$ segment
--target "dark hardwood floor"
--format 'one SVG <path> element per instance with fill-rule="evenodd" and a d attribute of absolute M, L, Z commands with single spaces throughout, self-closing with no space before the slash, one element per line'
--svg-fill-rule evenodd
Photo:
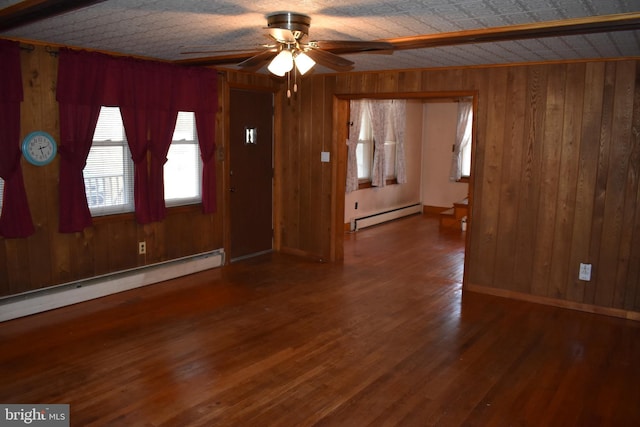
<path fill-rule="evenodd" d="M 265 255 L 211 271 L 0 324 L 0 403 L 70 403 L 72 426 L 433 426 L 640 426 L 640 326 L 638 322 L 466 292 L 462 295 L 464 244 L 461 232 L 439 232 L 437 219 L 415 216 L 345 236 L 345 261 L 341 264 L 321 263 L 278 254 Z"/>

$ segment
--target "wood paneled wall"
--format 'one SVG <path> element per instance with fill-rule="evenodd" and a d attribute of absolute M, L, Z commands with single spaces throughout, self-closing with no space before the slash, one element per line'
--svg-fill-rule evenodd
<path fill-rule="evenodd" d="M 354 96 L 407 97 L 441 96 L 448 93 L 474 93 L 476 100 L 471 216 L 465 274 L 465 288 L 563 303 L 634 313 L 640 312 L 640 141 L 640 62 L 633 60 L 570 63 L 309 76 L 302 80 L 298 94 L 289 99 L 280 90 L 276 107 L 275 178 L 275 249 L 325 260 L 341 260 L 341 235 L 343 231 L 345 146 L 348 116 L 347 99 Z M 227 72 L 220 77 L 217 141 L 222 155 L 218 163 L 218 214 L 203 216 L 198 207 L 171 209 L 166 221 L 140 226 L 130 214 L 100 219 L 82 233 L 64 234 L 57 233 L 58 207 L 57 189 L 58 161 L 41 168 L 22 162 L 27 194 L 37 233 L 26 239 L 0 239 L 0 297 L 228 246 L 225 162 L 225 108 L 229 85 L 274 88 L 274 80 L 266 76 Z M 57 59 L 42 47 L 22 54 L 24 101 L 22 105 L 22 135 L 41 129 L 59 137 L 57 102 L 55 98 Z M 593 263 L 592 281 L 583 283 L 577 279 L 579 262 Z M 147 241 L 147 256 L 137 255 L 137 242 Z M 331 163 L 320 162 L 322 151 L 331 152 Z"/>
<path fill-rule="evenodd" d="M 22 165 L 27 195 L 36 230 L 35 234 L 25 239 L 0 239 L 0 297 L 42 288 L 213 250 L 223 247 L 223 221 L 225 213 L 224 170 L 225 139 L 223 122 L 227 80 L 246 85 L 273 85 L 272 80 L 265 77 L 238 73 L 220 74 L 219 83 L 220 112 L 218 116 L 216 141 L 221 154 L 217 163 L 218 199 L 218 212 L 210 215 L 202 214 L 200 205 L 171 208 L 165 221 L 142 225 L 137 224 L 132 214 L 112 216 L 94 219 L 94 225 L 80 233 L 62 234 L 58 232 L 58 183 L 59 159 L 44 167 L 35 167 L 23 160 Z M 47 52 L 43 46 L 36 46 L 35 50 L 21 52 L 24 98 L 21 108 L 21 136 L 36 130 L 44 130 L 59 140 L 58 107 L 55 95 L 57 76 L 57 57 Z M 138 241 L 147 241 L 147 255 L 138 255 Z"/>
<path fill-rule="evenodd" d="M 276 175 L 280 184 L 275 192 L 280 193 L 277 219 L 280 245 L 279 250 L 322 260 L 330 259 L 332 236 L 332 220 L 334 214 L 332 202 L 334 197 L 333 182 L 333 162 L 321 162 L 321 152 L 332 152 L 332 121 L 333 101 L 331 95 L 334 91 L 332 84 L 334 79 L 307 79 L 300 90 L 289 99 L 281 91 L 282 115 L 282 137 L 276 146 Z"/>
<path fill-rule="evenodd" d="M 327 238 L 339 246 L 336 217 L 331 214 L 344 196 L 343 180 L 345 133 L 340 130 L 347 121 L 346 108 L 336 100 L 362 94 L 377 96 L 418 97 L 447 92 L 473 92 L 476 96 L 475 143 L 473 158 L 472 211 L 464 282 L 467 288 L 552 303 L 556 302 L 582 309 L 606 308 L 610 313 L 640 312 L 640 141 L 640 61 L 619 60 L 475 68 L 327 75 L 314 76 L 304 80 L 300 94 L 284 107 L 283 122 L 286 129 L 282 143 L 283 202 L 282 207 L 282 247 L 323 258 L 341 257 Z M 580 262 L 593 264 L 592 279 L 589 283 L 577 280 Z M 332 149 L 332 166 L 320 163 L 320 151 Z"/>

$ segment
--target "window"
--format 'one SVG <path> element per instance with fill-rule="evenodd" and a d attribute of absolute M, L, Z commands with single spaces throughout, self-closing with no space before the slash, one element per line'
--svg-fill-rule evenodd
<path fill-rule="evenodd" d="M 102 107 L 101 109 L 88 158 L 83 172 L 88 205 L 93 216 L 98 216 L 119 213 L 130 212 L 134 211 L 133 184 L 133 163 L 127 143 L 119 107 Z"/>
<path fill-rule="evenodd" d="M 358 172 L 358 179 L 360 183 L 366 183 L 372 181 L 372 172 L 375 149 L 373 133 L 373 128 L 370 115 L 364 108 L 361 115 L 361 122 L 360 133 L 356 153 Z M 385 121 L 386 119 L 384 149 L 385 153 L 384 160 L 384 171 L 386 180 L 391 181 L 396 179 L 397 163 L 397 150 L 395 126 L 392 114 L 385 114 Z"/>
<path fill-rule="evenodd" d="M 102 106 L 94 135 L 93 142 L 84 171 L 85 186 L 88 205 L 93 216 L 99 216 L 134 211 L 134 168 L 119 108 Z M 167 155 L 168 160 L 164 166 L 164 180 L 165 202 L 168 207 L 201 202 L 201 185 L 202 167 L 195 123 L 195 114 L 191 112 L 179 112 L 172 142 Z"/>
<path fill-rule="evenodd" d="M 191 112 L 179 112 L 170 148 L 167 156 L 168 160 L 164 166 L 164 183 L 165 201 L 168 206 L 183 205 L 197 203 L 201 201 L 202 164 L 197 137 L 195 122 L 195 114 Z"/>

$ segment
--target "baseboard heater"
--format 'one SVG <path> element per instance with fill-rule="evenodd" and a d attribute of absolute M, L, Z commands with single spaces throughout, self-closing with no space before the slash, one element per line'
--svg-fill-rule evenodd
<path fill-rule="evenodd" d="M 50 287 L 43 289 L 10 296 L 0 299 L 0 322 L 54 309 L 129 290 L 176 278 L 223 265 L 225 254 L 223 248 L 212 251 L 127 270 L 80 280 Z"/>
<path fill-rule="evenodd" d="M 352 223 L 351 231 L 356 231 L 360 229 L 396 219 L 406 216 L 423 212 L 422 204 L 418 203 L 416 204 L 410 205 L 386 211 L 363 217 L 354 219 Z"/>

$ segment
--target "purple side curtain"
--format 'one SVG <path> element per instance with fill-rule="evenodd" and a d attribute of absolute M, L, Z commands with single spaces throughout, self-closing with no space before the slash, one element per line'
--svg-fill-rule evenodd
<path fill-rule="evenodd" d="M 203 165 L 202 188 L 202 205 L 204 213 L 213 213 L 217 211 L 216 188 L 216 166 L 215 162 L 216 156 L 215 132 L 216 118 L 218 107 L 217 84 L 217 74 L 211 70 L 204 69 L 192 71 L 198 75 L 192 77 L 197 83 L 190 86 L 196 88 L 197 92 L 190 95 L 198 104 L 195 110 L 195 115 L 199 144 Z M 202 94 L 208 94 L 203 97 Z"/>
<path fill-rule="evenodd" d="M 216 188 L 216 175 L 215 154 L 216 150 L 215 139 L 215 113 L 211 113 L 195 112 L 196 124 L 203 168 L 202 174 L 202 201 L 203 213 L 213 213 L 217 211 Z"/>
<path fill-rule="evenodd" d="M 35 232 L 25 190 L 20 160 L 21 156 L 20 145 L 20 104 L 23 98 L 19 43 L 0 39 L 0 153 L 0 176 L 4 181 L 3 206 L 0 218 L 0 235 L 9 238 L 26 238 Z"/>
<path fill-rule="evenodd" d="M 104 95 L 107 66 L 105 56 L 97 53 L 81 53 L 66 49 L 59 49 L 59 73 L 57 91 L 60 114 L 60 136 L 59 219 L 59 232 L 68 233 L 81 231 L 92 224 L 92 218 L 87 204 L 83 173 L 87 158 L 93 141 L 93 137 Z"/>
<path fill-rule="evenodd" d="M 129 146 L 135 166 L 134 197 L 135 201 L 136 219 L 138 223 L 144 224 L 164 219 L 166 215 L 166 210 L 164 198 L 164 165 L 167 160 L 167 155 L 171 142 L 177 118 L 177 111 L 167 111 L 151 109 L 138 109 L 130 107 L 121 107 L 121 111 Z M 149 163 L 147 157 L 147 151 L 151 152 L 151 162 Z"/>
<path fill-rule="evenodd" d="M 121 73 L 121 91 L 117 105 L 119 105 L 128 144 L 134 165 L 134 200 L 136 221 L 141 224 L 151 223 L 149 200 L 147 196 L 148 180 L 148 166 L 147 154 L 149 145 L 147 115 L 146 107 L 147 99 L 138 95 L 137 88 L 146 88 L 145 74 L 136 72 L 138 62 L 119 58 L 118 62 Z"/>
<path fill-rule="evenodd" d="M 148 145 L 146 119 L 146 110 L 138 109 L 134 106 L 120 106 L 120 110 L 127 139 L 127 141 L 134 165 L 134 196 L 135 214 L 137 222 L 141 224 L 145 224 L 151 222 L 149 211 L 149 205 L 147 196 L 148 180 L 148 166 L 147 155 Z"/>
<path fill-rule="evenodd" d="M 150 212 L 152 221 L 160 221 L 164 219 L 166 215 L 165 199 L 164 194 L 164 165 L 167 161 L 167 154 L 172 141 L 173 132 L 175 128 L 178 111 L 152 110 L 148 110 L 151 137 L 150 142 L 151 162 L 149 180 L 149 189 L 148 193 L 149 197 Z"/>
<path fill-rule="evenodd" d="M 172 140 L 178 113 L 176 98 L 173 94 L 176 82 L 179 78 L 181 69 L 171 66 L 158 66 L 154 65 L 144 74 L 148 75 L 146 88 L 147 110 L 147 118 L 149 133 L 149 141 L 150 161 L 148 194 L 151 221 L 162 221 L 166 215 L 164 191 L 164 164 L 168 161 L 167 156 Z"/>

